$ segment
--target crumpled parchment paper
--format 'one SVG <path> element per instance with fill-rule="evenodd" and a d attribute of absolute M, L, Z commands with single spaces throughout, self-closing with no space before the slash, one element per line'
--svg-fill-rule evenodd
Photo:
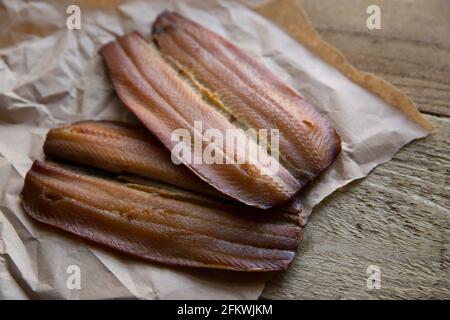
<path fill-rule="evenodd" d="M 66 25 L 68 3 L 23 2 L 6 0 L 3 3 L 5 15 L 0 24 L 3 31 L 0 52 L 0 299 L 55 298 L 80 299 L 117 298 L 179 299 L 257 299 L 262 291 L 267 275 L 169 267 L 142 261 L 102 247 L 34 221 L 23 212 L 19 196 L 25 175 L 33 160 L 43 158 L 42 145 L 48 128 L 85 119 L 116 119 L 134 121 L 133 117 L 122 105 L 114 93 L 101 58 L 97 53 L 99 46 L 135 29 L 146 35 L 156 15 L 165 9 L 175 10 L 226 37 L 258 59 L 315 105 L 319 111 L 330 118 L 343 140 L 343 151 L 331 168 L 303 193 L 305 222 L 314 206 L 335 190 L 351 181 L 365 176 L 377 165 L 390 159 L 399 148 L 414 139 L 426 136 L 430 132 L 404 112 L 353 82 L 331 65 L 326 63 L 277 27 L 238 1 L 213 0 L 207 1 L 165 1 L 161 0 L 128 2 L 101 8 L 91 5 L 81 6 L 82 22 L 80 30 L 67 30 Z M 80 269 L 80 289 L 70 286 L 72 266 Z"/>

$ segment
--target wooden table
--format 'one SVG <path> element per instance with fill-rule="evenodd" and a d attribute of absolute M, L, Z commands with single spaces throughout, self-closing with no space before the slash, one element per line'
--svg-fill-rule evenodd
<path fill-rule="evenodd" d="M 364 71 L 372 72 L 389 81 L 408 94 L 437 129 L 437 133 L 424 139 L 415 141 L 402 149 L 391 161 L 378 167 L 366 178 L 351 184 L 343 190 L 335 193 L 317 208 L 305 230 L 299 254 L 288 271 L 277 275 L 267 284 L 263 297 L 273 299 L 340 299 L 450 298 L 450 213 L 449 209 L 450 139 L 450 0 L 299 0 L 323 39 L 342 51 L 354 66 Z M 381 7 L 382 30 L 370 30 L 366 28 L 367 8 L 371 3 Z M 368 290 L 366 269 L 370 264 L 381 267 L 381 288 Z"/>

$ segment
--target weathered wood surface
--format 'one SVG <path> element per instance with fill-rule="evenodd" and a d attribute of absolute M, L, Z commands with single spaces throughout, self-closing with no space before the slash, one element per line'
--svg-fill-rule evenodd
<path fill-rule="evenodd" d="M 289 271 L 276 275 L 267 285 L 262 297 L 274 299 L 292 298 L 299 299 L 312 299 L 343 298 L 347 299 L 450 298 L 450 183 L 450 30 L 450 0 L 388 0 L 382 1 L 368 0 L 300 0 L 301 4 L 324 39 L 341 50 L 352 64 L 361 70 L 373 72 L 396 85 L 411 97 L 437 128 L 437 133 L 424 139 L 413 142 L 398 152 L 392 160 L 378 167 L 366 178 L 353 184 L 334 194 L 317 208 L 305 230 L 304 237 L 296 259 Z M 377 4 L 381 6 L 382 30 L 367 30 L 366 25 L 366 7 L 371 4 Z M 369 265 L 378 265 L 381 269 L 381 289 L 368 290 L 366 285 L 367 277 L 366 270 Z"/>
<path fill-rule="evenodd" d="M 353 65 L 362 70 L 372 72 L 382 77 L 398 87 L 413 99 L 421 111 L 443 115 L 450 116 L 450 1 L 446 0 L 332 0 L 300 0 L 301 4 L 324 40 L 341 50 Z M 366 20 L 368 16 L 365 9 L 372 4 L 379 5 L 381 10 L 381 30 L 369 30 L 366 26 Z"/>

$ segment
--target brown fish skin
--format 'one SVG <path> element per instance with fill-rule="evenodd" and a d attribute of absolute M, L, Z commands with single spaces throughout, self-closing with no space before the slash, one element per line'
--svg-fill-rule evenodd
<path fill-rule="evenodd" d="M 46 155 L 90 166 L 116 173 L 132 173 L 137 175 L 154 179 L 185 189 L 220 198 L 227 198 L 224 194 L 214 189 L 208 184 L 200 179 L 183 165 L 177 165 L 172 162 L 169 151 L 152 135 L 143 127 L 112 121 L 83 121 L 66 126 L 52 129 L 48 132 L 43 148 Z"/>
<path fill-rule="evenodd" d="M 132 33 L 104 46 L 100 51 L 106 62 L 113 84 L 118 95 L 124 103 L 157 138 L 171 151 L 178 142 L 171 141 L 171 133 L 180 128 L 187 129 L 192 137 L 203 134 L 194 130 L 194 121 L 201 121 L 204 130 L 211 129 L 219 130 L 225 136 L 226 129 L 237 129 L 232 121 L 205 101 L 163 58 L 153 45 L 148 44 L 138 33 Z M 203 180 L 212 185 L 223 193 L 246 204 L 264 209 L 287 202 L 299 190 L 300 184 L 281 164 L 275 174 L 263 174 L 261 165 L 247 161 L 243 164 L 202 164 L 188 163 L 184 158 L 186 166 Z M 202 140 L 203 151 L 209 144 L 214 146 L 216 152 L 225 159 L 234 159 L 235 154 L 230 154 L 229 150 L 224 150 L 214 142 Z M 245 135 L 241 135 L 247 145 L 257 144 Z M 238 157 L 244 158 L 247 156 L 239 153 Z"/>
<path fill-rule="evenodd" d="M 181 266 L 225 269 L 240 271 L 270 271 L 286 269 L 293 258 L 297 249 L 301 230 L 296 219 L 286 215 L 266 215 L 246 210 L 246 214 L 230 212 L 223 207 L 204 206 L 174 199 L 166 193 L 144 192 L 113 181 L 90 176 L 62 168 L 45 162 L 35 161 L 32 167 L 27 174 L 22 192 L 23 207 L 29 215 L 38 220 L 102 244 L 151 261 Z"/>
<path fill-rule="evenodd" d="M 194 22 L 174 12 L 164 12 L 158 16 L 153 25 L 153 39 L 163 55 L 176 62 L 187 73 L 206 86 L 239 119 L 253 129 L 268 128 L 278 128 L 280 132 L 280 151 L 282 162 L 296 177 L 302 186 L 316 177 L 334 161 L 341 148 L 340 138 L 328 120 L 321 115 L 297 93 L 285 84 L 267 68 L 225 39 Z"/>
<path fill-rule="evenodd" d="M 180 189 L 173 185 L 163 185 L 164 189 L 169 190 L 177 190 L 176 194 L 180 196 L 176 198 L 187 201 L 183 196 L 188 195 L 190 202 L 197 203 L 199 200 L 202 204 L 211 203 L 217 206 L 221 204 L 228 206 L 234 206 L 236 209 L 232 211 L 241 210 L 243 208 L 248 208 L 251 212 L 254 207 L 247 206 L 233 199 L 225 199 L 222 197 L 211 196 L 203 193 L 198 193 L 194 191 L 190 191 L 189 189 Z M 288 203 L 280 206 L 278 206 L 263 210 L 256 210 L 262 213 L 260 214 L 275 213 L 273 214 L 289 213 L 296 216 L 301 214 L 302 210 L 302 203 L 300 198 L 296 197 Z M 128 182 L 128 186 L 140 190 L 146 190 L 150 192 L 154 189 L 154 184 L 158 185 L 158 181 L 134 175 L 120 175 L 116 178 Z M 182 191 L 181 195 L 179 191 Z"/>
<path fill-rule="evenodd" d="M 123 174 L 128 181 L 144 184 L 145 180 L 135 177 L 126 176 L 126 172 L 156 180 L 190 191 L 230 201 L 235 200 L 212 188 L 209 184 L 200 179 L 183 165 L 176 165 L 171 160 L 169 150 L 162 145 L 157 138 L 150 134 L 146 128 L 115 121 L 84 121 L 53 129 L 48 132 L 43 148 L 46 155 L 76 163 L 91 166 L 119 174 Z M 301 202 L 297 199 L 281 207 L 276 207 L 272 210 L 285 211 L 296 213 L 301 213 Z"/>

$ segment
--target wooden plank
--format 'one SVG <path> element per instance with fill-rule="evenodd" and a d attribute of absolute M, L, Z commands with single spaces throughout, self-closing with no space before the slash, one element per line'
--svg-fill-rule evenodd
<path fill-rule="evenodd" d="M 450 298 L 450 210 L 449 190 L 450 162 L 450 119 L 445 117 L 426 116 L 438 128 L 436 134 L 410 144 L 397 153 L 392 160 L 378 167 L 365 179 L 358 181 L 335 193 L 319 206 L 306 227 L 298 257 L 287 272 L 278 274 L 269 282 L 263 294 L 265 298 L 279 299 L 284 298 L 308 299 L 315 298 L 377 299 L 410 298 Z M 394 0 L 300 0 L 301 4 L 324 39 L 342 51 L 353 65 L 362 70 L 374 73 L 391 82 L 412 97 L 422 111 L 447 117 L 450 113 L 450 1 L 432 0 L 414 0 L 410 1 Z M 382 30 L 370 30 L 366 28 L 366 7 L 372 4 L 380 5 L 382 15 Z M 381 267 L 381 290 L 368 290 L 366 282 L 368 276 L 365 271 L 370 264 Z"/>
<path fill-rule="evenodd" d="M 358 181 L 335 193 L 319 206 L 306 227 L 299 254 L 288 271 L 277 275 L 268 284 L 262 296 L 272 299 L 293 298 L 299 299 L 324 298 L 368 299 L 379 298 L 450 298 L 449 268 L 450 264 L 450 191 L 449 184 L 450 162 L 449 144 L 450 138 L 450 119 L 433 116 L 426 116 L 437 127 L 438 133 L 412 143 L 397 153 L 392 160 L 378 167 L 365 179 Z M 366 270 L 369 265 L 381 266 L 381 290 L 368 290 L 366 284 Z"/>
<path fill-rule="evenodd" d="M 450 116 L 450 0 L 413 0 L 409 1 L 399 0 L 299 0 L 311 20 L 324 40 L 335 46 L 343 52 L 351 64 L 364 71 L 373 72 L 394 84 L 413 99 L 421 111 L 436 114 Z M 379 5 L 381 9 L 381 30 L 369 30 L 366 26 L 367 13 L 366 8 L 371 4 Z"/>

